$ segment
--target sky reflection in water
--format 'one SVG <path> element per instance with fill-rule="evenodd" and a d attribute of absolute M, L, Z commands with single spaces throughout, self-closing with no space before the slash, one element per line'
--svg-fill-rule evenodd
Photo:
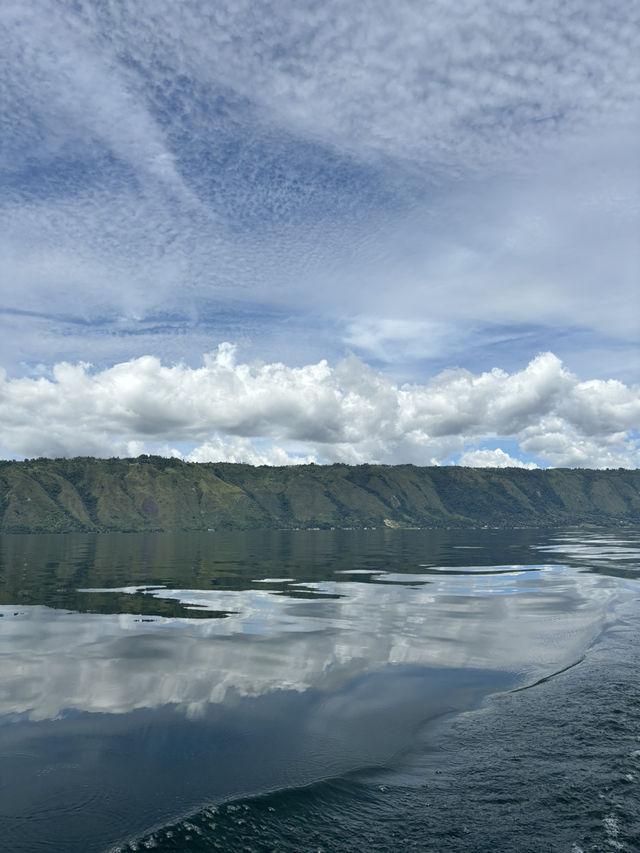
<path fill-rule="evenodd" d="M 196 589 L 150 582 L 131 571 L 129 584 L 115 588 L 84 587 L 92 592 L 74 594 L 72 603 L 100 592 L 118 602 L 132 595 L 151 600 L 144 616 L 133 613 L 85 613 L 37 604 L 0 604 L 2 679 L 0 733 L 3 764 L 13 778 L 3 811 L 6 832 L 16 832 L 16 850 L 27 819 L 44 838 L 64 824 L 68 849 L 101 849 L 121 831 L 135 832 L 175 818 L 209 802 L 280 787 L 295 786 L 369 766 L 393 763 L 411 745 L 419 728 L 441 714 L 468 707 L 487 693 L 529 684 L 578 661 L 613 616 L 614 604 L 634 592 L 633 570 L 626 581 L 614 576 L 637 562 L 637 543 L 612 538 L 542 537 L 540 542 L 517 541 L 516 534 L 478 535 L 481 548 L 461 547 L 454 532 L 434 550 L 425 531 L 386 536 L 376 564 L 377 538 L 354 541 L 351 553 L 318 569 L 330 540 L 305 532 L 306 562 L 297 551 L 297 572 L 280 544 L 260 565 L 248 561 L 236 572 L 237 588 Z M 106 818 L 93 847 L 86 841 L 92 811 L 81 798 L 65 817 L 60 804 L 73 802 L 77 785 L 110 803 L 114 816 Z M 191 607 L 227 614 L 224 618 L 148 615 L 169 599 L 178 600 L 187 614 Z M 540 548 L 547 563 L 507 563 L 514 552 L 535 557 Z M 4 573 L 11 573 L 5 555 L 15 558 L 16 542 L 5 548 Z M 42 802 L 57 803 L 45 820 Z M 404 554 L 401 563 L 386 560 L 393 551 Z M 177 575 L 155 565 L 153 575 Z M 449 555 L 438 564 L 428 558 Z M 286 572 L 273 571 L 280 560 Z"/>
<path fill-rule="evenodd" d="M 173 618 L 67 613 L 40 606 L 24 608 L 17 617 L 7 613 L 3 633 L 12 655 L 3 665 L 4 699 L 0 703 L 1 713 L 26 713 L 31 720 L 54 718 L 71 709 L 112 714 L 176 703 L 193 717 L 208 703 L 222 703 L 230 692 L 235 696 L 258 696 L 276 690 L 336 690 L 356 676 L 377 671 L 388 665 L 414 665 L 426 667 L 467 667 L 502 671 L 520 679 L 537 677 L 574 660 L 601 629 L 607 613 L 607 602 L 617 595 L 618 585 L 610 577 L 583 575 L 580 570 L 551 566 L 499 568 L 499 574 L 474 573 L 465 568 L 461 574 L 379 574 L 372 583 L 338 579 L 303 584 L 319 598 L 295 599 L 263 589 L 205 591 L 157 588 L 147 595 L 177 599 L 185 604 L 230 613 L 226 619 L 196 620 Z M 119 590 L 137 593 L 137 586 Z"/>

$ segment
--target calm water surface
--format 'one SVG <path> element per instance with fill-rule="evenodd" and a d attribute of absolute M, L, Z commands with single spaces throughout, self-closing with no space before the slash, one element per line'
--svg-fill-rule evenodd
<path fill-rule="evenodd" d="M 220 850 L 233 851 L 568 851 L 640 850 L 640 692 L 637 674 L 640 574 L 639 531 L 410 531 L 370 530 L 134 535 L 4 536 L 0 540 L 0 836 L 10 851 Z"/>

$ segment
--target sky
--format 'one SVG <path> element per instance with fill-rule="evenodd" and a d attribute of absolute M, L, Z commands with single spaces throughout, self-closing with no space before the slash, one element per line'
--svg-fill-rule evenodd
<path fill-rule="evenodd" d="M 541 467 L 640 467 L 640 4 L 635 0 L 456 0 L 385 1 L 139 0 L 8 0 L 0 7 L 0 188 L 0 457 L 123 456 L 154 453 L 196 461 L 238 461 L 263 464 L 318 462 Z"/>

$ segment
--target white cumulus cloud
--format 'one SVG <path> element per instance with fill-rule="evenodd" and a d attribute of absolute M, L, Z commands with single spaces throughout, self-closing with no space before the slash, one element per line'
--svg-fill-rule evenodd
<path fill-rule="evenodd" d="M 225 459 L 263 464 L 323 461 L 441 464 L 464 452 L 471 465 L 484 458 L 487 465 L 505 462 L 498 450 L 489 455 L 478 446 L 487 438 L 508 438 L 545 464 L 591 467 L 637 467 L 640 463 L 637 426 L 640 422 L 640 388 L 615 381 L 580 381 L 551 353 L 540 354 L 521 371 L 511 373 L 498 369 L 475 374 L 461 368 L 444 371 L 423 384 L 399 385 L 352 355 L 333 366 L 324 361 L 293 368 L 280 363 L 238 363 L 234 346 L 223 343 L 195 369 L 184 364 L 165 365 L 150 355 L 93 372 L 88 364 L 57 363 L 50 377 L 5 379 L 0 385 L 2 435 L 5 456 L 129 455 L 132 450 L 184 455 L 194 461 Z M 176 451 L 175 444 L 188 445 L 189 450 Z"/>
<path fill-rule="evenodd" d="M 531 470 L 538 467 L 536 464 L 531 462 L 525 463 L 505 453 L 502 449 L 498 448 L 494 450 L 485 449 L 483 450 L 469 450 L 462 454 L 458 460 L 458 464 L 462 466 L 473 467 L 490 467 L 495 468 L 514 467 L 525 468 Z"/>

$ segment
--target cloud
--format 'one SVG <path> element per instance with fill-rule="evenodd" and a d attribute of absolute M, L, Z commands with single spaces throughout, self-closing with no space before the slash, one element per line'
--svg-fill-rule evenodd
<path fill-rule="evenodd" d="M 344 340 L 352 348 L 387 363 L 399 360 L 432 358 L 451 348 L 458 333 L 453 325 L 434 321 L 385 317 L 375 317 L 359 316 L 347 323 L 344 334 Z"/>
<path fill-rule="evenodd" d="M 530 469 L 531 470 L 539 467 L 533 462 L 525 463 L 512 457 L 499 448 L 494 450 L 473 450 L 467 451 L 460 456 L 457 462 L 458 465 L 470 467 L 488 467 L 497 468 L 514 467 Z"/>
<path fill-rule="evenodd" d="M 285 465 L 318 463 L 318 458 L 314 455 L 296 455 L 286 451 L 282 447 L 270 445 L 262 448 L 253 443 L 250 439 L 242 437 L 223 438 L 216 436 L 197 447 L 185 456 L 186 461 L 199 463 L 224 461 L 228 462 L 243 463 L 257 466 L 266 465 L 281 466 Z"/>
<path fill-rule="evenodd" d="M 93 372 L 87 364 L 57 363 L 51 377 L 5 379 L 0 387 L 4 452 L 23 456 L 124 455 L 142 451 L 180 453 L 192 460 L 227 459 L 269 464 L 313 460 L 327 461 L 441 464 L 464 452 L 469 460 L 481 459 L 478 446 L 486 438 L 509 437 L 519 443 L 521 450 L 548 464 L 595 467 L 639 466 L 640 454 L 636 427 L 640 420 L 640 388 L 615 381 L 580 381 L 551 353 L 540 354 L 522 370 L 510 374 L 497 368 L 477 375 L 462 369 L 445 370 L 424 384 L 399 385 L 353 356 L 332 365 L 325 361 L 293 368 L 280 363 L 237 363 L 233 345 L 223 344 L 196 369 L 179 363 L 168 367 L 150 355 Z M 190 445 L 186 451 L 175 449 L 175 444 Z M 503 458 L 494 450 L 491 461 Z"/>
<path fill-rule="evenodd" d="M 154 69 L 154 58 L 191 80 L 221 83 L 254 102 L 279 123 L 305 136 L 319 138 L 358 156 L 383 154 L 462 169 L 531 146 L 533 136 L 539 141 L 598 120 L 602 113 L 627 108 L 637 97 L 638 65 L 632 58 L 638 43 L 635 11 L 621 1 L 589 6 L 577 0 L 558 6 L 549 0 L 530 6 L 525 0 L 451 4 L 435 1 L 417 6 L 328 2 L 319 7 L 311 2 L 277 4 L 248 2 L 219 3 L 214 10 L 200 3 L 186 3 L 178 23 L 172 3 L 154 3 L 154 15 L 136 14 L 131 7 L 113 7 L 93 24 L 103 38 L 106 31 L 115 33 L 115 48 L 125 49 L 144 69 Z"/>
<path fill-rule="evenodd" d="M 174 124 L 197 114 L 199 88 L 245 100 L 273 121 L 303 136 L 322 139 L 354 153 L 371 152 L 463 165 L 514 150 L 514 140 L 529 147 L 532 137 L 555 136 L 562 128 L 588 125 L 606 112 L 627 108 L 637 95 L 638 65 L 632 60 L 638 40 L 634 8 L 617 0 L 592 6 L 576 0 L 558 6 L 550 0 L 537 3 L 534 10 L 525 0 L 447 3 L 436 0 L 416 6 L 329 1 L 320 7 L 313 3 L 221 2 L 214 7 L 196 0 L 182 3 L 179 16 L 172 2 L 123 3 L 97 7 L 33 0 L 4 10 L 8 33 L 5 55 L 11 94 L 36 83 L 41 97 L 34 103 L 59 119 L 60 111 L 145 169 L 173 180 L 175 163 L 163 140 Z M 21 50 L 23 79 L 10 61 Z"/>
<path fill-rule="evenodd" d="M 538 2 L 533 10 L 526 0 L 448 4 L 325 3 L 183 2 L 96 4 L 27 0 L 1 7 L 0 68 L 5 88 L 6 154 L 0 163 L 7 191 L 1 210 L 4 308 L 66 317 L 46 333 L 4 325 L 1 361 L 16 372 L 16 356 L 30 364 L 54 361 L 56 347 L 75 361 L 87 352 L 74 334 L 79 324 L 98 349 L 109 336 L 113 362 L 151 351 L 176 356 L 175 336 L 182 336 L 185 360 L 198 359 L 204 343 L 192 333 L 205 322 L 209 339 L 225 340 L 224 317 L 242 305 L 323 318 L 310 332 L 334 359 L 351 346 L 364 356 L 406 366 L 407 376 L 423 361 L 477 365 L 464 351 L 493 323 L 606 332 L 630 350 L 637 337 L 637 241 L 636 118 L 640 47 L 634 9 L 620 0 L 597 4 Z M 541 346 L 521 335 L 514 337 L 515 365 L 531 357 Z M 141 327 L 153 328 L 156 341 L 134 340 Z M 246 336 L 266 337 L 266 330 L 249 328 Z M 266 321 L 267 333 L 278 336 L 274 321 Z M 287 347 L 287 329 L 278 344 Z"/>

